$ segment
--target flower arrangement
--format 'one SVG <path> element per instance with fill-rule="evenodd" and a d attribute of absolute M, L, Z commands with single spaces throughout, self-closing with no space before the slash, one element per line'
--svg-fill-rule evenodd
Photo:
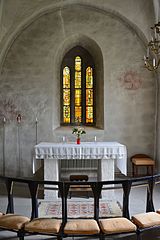
<path fill-rule="evenodd" d="M 79 127 L 74 127 L 76 128 L 73 128 L 72 134 L 75 134 L 77 137 L 78 140 L 82 134 L 86 134 L 85 130 L 83 128 Z"/>
<path fill-rule="evenodd" d="M 75 119 L 75 123 L 76 122 L 78 126 L 74 127 L 72 131 L 72 134 L 75 134 L 77 137 L 77 144 L 80 144 L 80 137 L 82 134 L 86 134 L 85 130 L 83 130 L 85 129 L 79 126 L 79 125 L 81 121 L 80 122 L 80 117 L 78 117 Z"/>

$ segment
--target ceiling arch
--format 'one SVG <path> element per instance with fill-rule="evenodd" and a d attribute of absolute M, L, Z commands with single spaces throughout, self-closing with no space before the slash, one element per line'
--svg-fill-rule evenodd
<path fill-rule="evenodd" d="M 91 5 L 83 4 L 73 4 L 63 3 L 63 6 L 62 4 L 56 5 L 52 5 L 45 7 L 41 8 L 41 9 L 34 12 L 35 13 L 31 15 L 27 17 L 26 17 L 25 21 L 21 22 L 20 24 L 16 26 L 13 32 L 8 32 L 8 33 L 3 40 L 0 45 L 0 47 L 2 50 L 0 57 L 1 61 L 0 62 L 0 69 L 2 69 L 7 53 L 14 42 L 25 28 L 26 28 L 35 21 L 39 18 L 45 14 L 50 13 L 52 13 L 58 11 L 63 11 L 63 9 L 69 8 L 72 6 L 78 6 L 82 8 L 87 8 L 91 10 L 100 12 L 101 14 L 114 16 L 112 17 L 117 18 L 139 37 L 139 38 L 144 46 L 145 47 L 147 40 L 145 36 L 142 31 L 138 28 L 139 27 L 122 15 L 114 10 L 109 9 L 105 10 L 99 7 Z"/>

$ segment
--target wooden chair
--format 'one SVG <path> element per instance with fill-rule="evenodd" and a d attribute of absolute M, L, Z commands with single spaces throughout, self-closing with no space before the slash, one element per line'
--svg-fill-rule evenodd
<path fill-rule="evenodd" d="M 136 237 L 137 232 L 137 228 L 135 224 L 130 221 L 129 206 L 129 198 L 131 186 L 131 182 L 129 181 L 122 180 L 118 181 L 109 181 L 97 182 L 94 190 L 94 194 L 96 199 L 96 208 L 95 206 L 96 212 L 95 210 L 96 215 L 95 218 L 98 222 L 100 229 L 101 240 L 109 239 L 118 239 L 122 237 L 133 235 L 135 235 Z M 122 216 L 112 217 L 103 217 L 103 218 L 99 216 L 100 209 L 99 208 L 99 204 L 100 196 L 102 195 L 102 191 L 107 191 L 107 189 L 112 188 L 110 185 L 114 183 L 115 188 L 117 186 L 116 185 L 120 187 L 121 186 L 123 190 L 123 201 L 122 212 Z"/>
<path fill-rule="evenodd" d="M 25 181 L 17 179 L 4 177 L 0 177 L 1 181 L 2 181 L 5 183 L 8 197 L 8 203 L 7 207 L 6 214 L 4 214 L 0 213 L 0 230 L 4 230 L 11 231 L 16 233 L 19 240 L 23 240 L 23 230 L 24 224 L 29 222 L 30 220 L 30 218 L 26 216 L 21 215 L 14 212 L 14 204 L 13 189 L 13 185 L 17 183 L 24 183 L 28 184 Z"/>
<path fill-rule="evenodd" d="M 134 155 L 130 158 L 132 163 L 132 176 L 134 177 L 139 175 L 138 173 L 138 169 L 141 167 L 145 167 L 147 171 L 145 175 L 152 175 L 154 174 L 155 162 L 151 157 L 145 154 L 136 154 Z"/>
<path fill-rule="evenodd" d="M 93 217 L 89 218 L 89 220 L 86 216 L 79 218 L 69 218 L 68 215 L 68 199 L 69 189 L 74 186 L 78 186 L 78 185 L 82 187 L 89 186 L 92 191 L 96 183 L 92 182 L 81 181 L 75 182 L 76 181 L 72 181 L 70 182 L 65 182 L 64 185 L 64 190 L 65 208 L 64 206 L 65 212 L 65 217 L 64 215 L 65 223 L 63 233 L 63 237 L 72 237 L 73 239 L 77 237 L 78 237 L 78 240 L 81 237 L 86 237 L 85 239 L 91 238 L 92 239 L 96 238 L 101 239 L 100 236 L 100 229 L 98 224 L 95 218 L 95 199 L 96 198 L 92 199 L 94 206 L 94 212 Z"/>
<path fill-rule="evenodd" d="M 54 239 L 60 240 L 63 238 L 62 229 L 63 224 L 64 220 L 63 218 L 64 216 L 64 207 L 63 188 L 63 184 L 62 182 L 50 181 L 44 181 L 46 182 L 40 181 L 34 181 L 29 184 L 32 201 L 32 210 L 31 221 L 25 224 L 23 229 L 24 233 L 24 237 L 26 233 L 32 235 L 32 234 L 54 236 Z M 53 217 L 55 216 L 49 217 L 38 217 L 38 202 L 37 198 L 38 188 L 42 183 L 43 187 L 47 185 L 54 191 L 58 191 L 60 195 L 60 201 L 62 209 L 62 217 L 59 219 Z M 24 240 L 24 238 L 19 239 Z"/>
<path fill-rule="evenodd" d="M 159 211 L 158 209 L 156 213 L 155 211 L 153 199 L 153 191 L 155 184 L 155 180 L 159 181 L 159 177 L 157 177 L 157 179 L 151 176 L 149 180 L 149 177 L 146 177 L 147 182 L 148 181 L 147 187 L 147 191 L 146 208 L 146 212 L 139 213 L 132 216 L 132 221 L 137 227 L 137 232 L 138 240 L 142 240 L 143 238 L 142 236 L 143 232 L 148 231 L 148 234 L 150 230 L 155 231 L 156 229 L 160 229 L 160 216 Z M 140 180 L 142 179 L 141 177 Z"/>

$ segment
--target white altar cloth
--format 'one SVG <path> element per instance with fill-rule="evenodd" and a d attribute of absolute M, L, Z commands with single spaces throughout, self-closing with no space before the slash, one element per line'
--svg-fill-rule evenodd
<path fill-rule="evenodd" d="M 114 169 L 115 161 L 117 166 L 122 173 L 126 175 L 127 173 L 127 153 L 126 146 L 121 144 L 117 142 L 83 142 L 79 145 L 75 143 L 56 143 L 42 142 L 34 147 L 34 161 L 40 159 L 44 159 L 44 180 L 59 180 L 59 160 L 64 159 L 84 159 L 84 161 L 88 159 L 92 160 L 97 159 L 100 161 L 100 169 L 97 169 L 100 176 L 100 180 L 104 181 L 109 180 L 114 180 L 114 174 L 115 170 Z M 53 197 L 53 194 L 53 193 L 45 191 L 45 199 L 49 199 Z M 113 199 L 113 194 L 109 194 L 110 199 Z M 103 194 L 103 197 L 108 198 L 108 194 Z M 35 161 L 33 165 L 35 171 Z M 57 194 L 54 197 L 57 198 Z"/>
<path fill-rule="evenodd" d="M 79 145 L 74 143 L 56 143 L 42 142 L 40 143 L 34 147 L 35 151 L 35 158 L 38 159 L 112 159 L 116 160 L 116 164 L 118 168 L 122 173 L 126 175 L 127 173 L 127 153 L 126 146 L 121 144 L 117 142 L 83 142 Z"/>

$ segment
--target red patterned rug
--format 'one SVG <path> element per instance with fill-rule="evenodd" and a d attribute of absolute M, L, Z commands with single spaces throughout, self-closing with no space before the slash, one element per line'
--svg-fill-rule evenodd
<path fill-rule="evenodd" d="M 68 201 L 68 217 L 71 218 L 93 218 L 94 208 L 93 202 L 85 201 Z M 48 217 L 61 218 L 61 211 L 62 211 L 61 207 L 61 203 L 57 201 L 57 202 L 42 201 L 39 205 L 39 216 L 42 217 Z M 115 201 L 108 201 L 104 202 L 100 202 L 100 217 L 111 217 L 122 216 L 122 211 L 119 203 Z"/>

